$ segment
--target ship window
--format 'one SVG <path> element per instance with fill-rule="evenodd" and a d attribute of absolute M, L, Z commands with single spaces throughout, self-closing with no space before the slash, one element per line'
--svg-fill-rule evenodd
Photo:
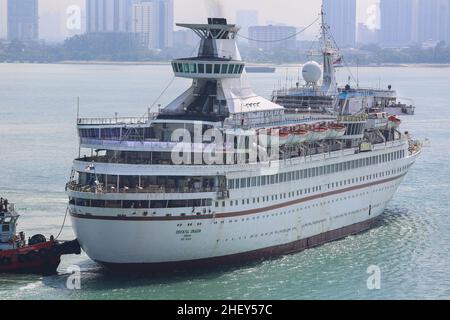
<path fill-rule="evenodd" d="M 235 68 L 234 73 L 236 74 L 240 73 L 240 65 L 236 65 Z"/>
<path fill-rule="evenodd" d="M 172 63 L 172 67 L 174 72 L 178 72 L 177 65 L 176 63 Z"/>
<path fill-rule="evenodd" d="M 189 73 L 189 65 L 190 64 L 186 63 L 181 64 L 183 65 L 183 72 L 185 73 Z"/>
<path fill-rule="evenodd" d="M 214 72 L 215 74 L 219 74 L 220 73 L 220 69 L 221 65 L 219 64 L 215 64 L 214 67 Z"/>
<path fill-rule="evenodd" d="M 234 73 L 234 69 L 235 65 L 231 65 L 233 64 L 229 65 L 228 73 L 230 74 Z"/>
<path fill-rule="evenodd" d="M 154 201 L 151 201 L 150 204 L 150 208 L 166 208 L 167 206 L 167 201 L 165 200 L 158 200 Z"/>
<path fill-rule="evenodd" d="M 192 63 L 190 64 L 189 65 L 189 69 L 190 73 L 197 73 L 197 65 Z"/>
<path fill-rule="evenodd" d="M 223 64 L 222 67 L 221 72 L 222 74 L 226 74 L 228 71 L 228 64 Z"/>
<path fill-rule="evenodd" d="M 245 188 L 246 186 L 246 179 L 245 178 L 241 178 L 240 182 L 241 186 L 241 188 Z"/>
<path fill-rule="evenodd" d="M 206 64 L 206 73 L 211 74 L 212 72 L 212 64 Z"/>
<path fill-rule="evenodd" d="M 205 65 L 203 64 L 199 64 L 198 67 L 199 73 L 204 73 L 205 71 Z"/>
<path fill-rule="evenodd" d="M 122 204 L 120 200 L 107 200 L 105 206 L 108 208 L 121 208 L 122 206 Z"/>
<path fill-rule="evenodd" d="M 105 207 L 106 203 L 106 201 L 104 200 L 91 200 L 91 206 L 94 207 Z"/>

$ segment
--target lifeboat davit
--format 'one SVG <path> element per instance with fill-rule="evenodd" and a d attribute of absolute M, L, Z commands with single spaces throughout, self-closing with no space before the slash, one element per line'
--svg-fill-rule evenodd
<path fill-rule="evenodd" d="M 279 145 L 285 145 L 292 144 L 291 137 L 292 139 L 290 132 L 288 128 L 280 128 L 279 131 L 279 135 L 278 133 L 279 139 Z"/>
<path fill-rule="evenodd" d="M 264 147 L 275 147 L 281 145 L 279 134 L 280 134 L 280 129 L 278 128 L 273 128 L 269 129 L 262 129 L 257 131 L 258 140 L 258 144 Z"/>

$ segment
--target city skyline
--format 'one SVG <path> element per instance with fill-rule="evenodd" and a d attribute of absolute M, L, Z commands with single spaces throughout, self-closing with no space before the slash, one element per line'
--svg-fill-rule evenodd
<path fill-rule="evenodd" d="M 403 46 L 415 43 L 426 43 L 431 44 L 442 40 L 450 42 L 450 2 L 445 0 L 324 0 L 326 20 L 331 27 L 331 31 L 339 45 L 343 47 L 353 46 L 356 42 L 360 44 L 376 43 L 386 46 Z M 296 1 L 278 0 L 276 7 L 273 0 L 249 0 L 244 2 L 235 0 L 220 1 L 216 0 L 189 0 L 172 0 L 174 4 L 163 10 L 168 17 L 160 20 L 161 11 L 153 16 L 153 32 L 164 25 L 164 29 L 176 31 L 181 29 L 175 26 L 175 22 L 198 23 L 213 15 L 224 15 L 230 23 L 242 25 L 241 35 L 248 36 L 248 28 L 253 25 L 263 26 L 278 25 L 294 27 L 300 30 L 317 18 L 322 0 L 307 1 L 303 0 Z M 86 5 L 90 3 L 110 3 L 104 0 L 39 0 L 39 39 L 51 42 L 59 42 L 71 36 L 91 30 Z M 122 7 L 120 14 L 112 15 L 112 9 L 103 13 L 114 17 L 105 27 L 105 31 L 131 32 L 132 27 L 132 18 L 123 19 L 123 15 L 131 16 L 131 12 L 125 13 L 126 4 L 147 0 L 114 0 L 114 4 L 119 3 Z M 8 38 L 6 9 L 8 0 L 0 0 L 0 39 Z M 172 46 L 174 36 L 171 31 L 165 34 L 152 36 L 158 43 L 151 46 L 157 48 Z M 316 24 L 297 37 L 301 40 L 312 40 L 317 36 L 319 23 Z M 74 15 L 78 6 L 80 14 L 77 28 L 70 28 L 69 21 Z M 179 33 L 177 39 L 184 36 Z M 169 10 L 174 13 L 168 15 Z"/>
<path fill-rule="evenodd" d="M 293 2 L 289 0 L 278 0 L 276 7 L 273 3 L 273 0 L 247 0 L 246 2 L 234 0 L 223 1 L 223 15 L 232 23 L 236 23 L 236 17 L 237 11 L 248 10 L 254 10 L 258 11 L 259 25 L 274 24 L 281 24 L 293 26 L 299 28 L 310 23 L 316 18 L 320 11 L 321 0 L 312 0 L 314 1 L 301 0 Z M 86 0 L 39 0 L 39 6 L 40 24 L 45 26 L 41 29 L 45 32 L 41 34 L 43 40 L 53 40 L 57 39 L 62 40 L 69 34 L 64 28 L 65 23 L 64 18 L 68 16 L 66 11 L 69 6 L 79 6 L 84 12 Z M 213 2 L 209 0 L 174 0 L 174 22 L 185 22 L 189 23 L 202 21 L 212 14 L 212 10 L 208 4 Z M 367 11 L 369 7 L 380 0 L 358 0 L 357 3 L 358 22 L 368 22 Z M 61 21 L 59 28 L 52 29 L 42 18 L 60 16 Z M 310 37 L 314 37 L 318 28 L 316 27 L 304 33 Z M 1 2 L 7 0 L 0 0 L 0 38 L 2 29 L 1 20 Z M 84 15 L 82 24 L 86 23 Z M 175 26 L 175 30 L 180 29 Z M 54 33 L 61 33 L 57 35 Z"/>

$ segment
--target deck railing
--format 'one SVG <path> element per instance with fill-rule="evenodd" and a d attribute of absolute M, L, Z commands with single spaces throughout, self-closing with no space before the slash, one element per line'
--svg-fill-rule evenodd
<path fill-rule="evenodd" d="M 104 194 L 111 193 L 129 194 L 144 193 L 144 194 L 151 193 L 156 193 L 154 194 L 163 193 L 192 193 L 225 192 L 226 190 L 225 188 L 215 187 L 181 187 L 183 188 L 175 187 L 153 185 L 144 187 L 135 186 L 137 187 L 123 187 L 117 188 L 117 186 L 109 183 L 106 187 L 104 184 L 93 185 L 95 186 L 87 185 L 82 185 L 75 182 L 70 182 L 66 184 L 66 189 L 72 191 L 86 193 Z"/>
<path fill-rule="evenodd" d="M 152 120 L 156 119 L 158 115 L 157 113 L 150 113 L 143 117 L 122 117 L 100 118 L 77 118 L 77 125 L 110 125 L 133 124 L 148 124 Z"/>

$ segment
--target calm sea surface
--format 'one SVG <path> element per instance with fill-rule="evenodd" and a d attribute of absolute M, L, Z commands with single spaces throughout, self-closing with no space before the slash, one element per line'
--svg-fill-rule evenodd
<path fill-rule="evenodd" d="M 386 86 L 391 83 L 400 96 L 414 98 L 417 108 L 415 117 L 404 117 L 402 129 L 410 131 L 418 138 L 431 140 L 421 157 L 412 169 L 377 226 L 368 232 L 293 255 L 231 269 L 217 270 L 209 273 L 187 274 L 170 277 L 117 277 L 106 273 L 85 255 L 63 258 L 58 275 L 48 277 L 0 274 L 0 299 L 353 299 L 450 298 L 450 77 L 450 68 L 394 67 L 390 68 L 361 68 L 358 73 L 363 86 Z M 72 159 L 77 156 L 76 115 L 76 97 L 81 96 L 81 116 L 114 116 L 115 111 L 121 116 L 142 116 L 173 77 L 169 66 L 119 66 L 0 64 L 0 194 L 14 202 L 22 215 L 19 226 L 28 236 L 36 233 L 57 234 L 63 221 L 67 200 L 63 189 L 70 173 Z M 298 69 L 279 68 L 276 74 L 250 74 L 250 80 L 257 93 L 268 97 L 278 81 L 296 81 Z M 73 291 L 66 289 L 67 267 L 78 264 L 82 269 L 81 290 Z M 380 266 L 381 274 L 381 290 L 367 290 L 367 268 L 372 265 Z M 189 81 L 176 79 L 159 102 L 164 105 L 189 86 Z M 74 236 L 68 220 L 61 238 L 71 240 Z M 340 83 L 346 83 L 347 75 L 343 70 L 339 72 Z"/>

